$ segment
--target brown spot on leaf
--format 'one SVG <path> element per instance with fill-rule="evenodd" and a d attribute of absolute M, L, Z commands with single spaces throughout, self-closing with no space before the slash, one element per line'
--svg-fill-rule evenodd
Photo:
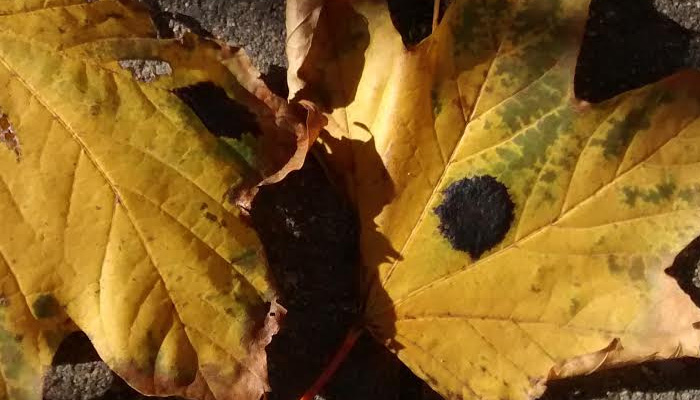
<path fill-rule="evenodd" d="M 632 280 L 636 281 L 640 281 L 644 280 L 645 276 L 645 267 L 641 259 L 636 259 L 630 267 L 628 271 L 628 275 Z"/>
<path fill-rule="evenodd" d="M 615 256 L 611 255 L 609 255 L 607 259 L 608 263 L 608 267 L 609 271 L 613 274 L 619 274 L 624 268 L 623 266 L 619 264 Z"/>
<path fill-rule="evenodd" d="M 9 149 L 14 152 L 18 162 L 21 158 L 21 149 L 19 140 L 13 127 L 9 120 L 8 116 L 0 111 L 0 142 L 4 143 L 7 147 Z"/>
<path fill-rule="evenodd" d="M 204 215 L 207 219 L 213 222 L 217 222 L 218 220 L 217 216 L 215 214 L 208 212 L 207 211 Z"/>

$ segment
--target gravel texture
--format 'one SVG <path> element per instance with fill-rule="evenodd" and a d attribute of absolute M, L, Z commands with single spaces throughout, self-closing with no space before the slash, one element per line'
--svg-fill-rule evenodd
<path fill-rule="evenodd" d="M 654 0 L 654 5 L 657 10 L 669 17 L 685 28 L 696 31 L 700 31 L 700 1 L 694 0 Z"/>
<path fill-rule="evenodd" d="M 285 14 L 285 0 L 142 0 L 151 6 L 155 11 L 163 14 L 162 18 L 173 17 L 178 21 L 170 25 L 176 32 L 184 30 L 183 24 L 195 31 L 202 29 L 210 33 L 215 37 L 236 46 L 242 46 L 255 61 L 262 73 L 266 74 L 278 68 L 286 68 L 286 60 L 284 50 L 286 33 L 284 20 Z"/>
<path fill-rule="evenodd" d="M 45 378 L 45 383 L 44 398 L 47 400 L 90 400 L 104 395 L 112 386 L 114 382 L 114 375 L 106 364 L 100 361 L 91 361 L 93 362 L 60 365 L 52 368 Z"/>
<path fill-rule="evenodd" d="M 45 400 L 90 400 L 102 398 L 108 398 L 109 392 L 113 390 L 120 381 L 106 364 L 102 362 L 85 334 L 81 333 L 75 333 L 65 338 L 54 357 L 52 368 L 46 373 L 43 391 Z"/>
<path fill-rule="evenodd" d="M 137 80 L 144 82 L 154 82 L 158 77 L 172 74 L 172 68 L 168 62 L 160 60 L 119 60 L 119 66 L 132 72 L 133 77 Z"/>
<path fill-rule="evenodd" d="M 310 385 L 357 317 L 358 305 L 355 262 L 357 255 L 356 221 L 348 205 L 327 180 L 319 163 L 310 156 L 310 161 L 301 171 L 293 173 L 282 183 L 262 189 L 253 204 L 252 219 L 265 245 L 271 266 L 277 277 L 289 312 L 284 329 L 269 346 L 270 378 L 273 391 L 269 399 L 294 400 Z M 577 74 L 576 87 L 578 95 L 594 102 L 656 80 L 684 67 L 700 65 L 700 42 L 695 31 L 700 30 L 700 1 L 674 0 L 594 0 Z M 271 85 L 280 93 L 284 93 L 284 0 L 143 0 L 149 3 L 163 26 L 176 33 L 188 29 L 210 33 L 235 45 L 243 45 L 263 72 L 277 76 Z M 700 361 L 692 359 L 681 359 L 594 373 L 587 376 L 552 382 L 543 398 L 547 400 L 571 399 L 576 400 L 673 400 L 700 399 Z M 321 396 L 327 400 L 436 400 L 440 398 L 383 347 L 364 335 Z M 69 399 L 134 400 L 142 398 L 115 376 L 110 390 L 103 391 L 108 378 L 85 337 L 78 335 L 63 345 L 45 385 L 46 399 Z M 432 0 L 391 0 L 394 23 L 407 31 L 406 43 L 416 43 L 428 30 L 430 13 L 424 3 Z M 676 276 L 686 281 L 684 288 L 698 301 L 696 262 L 700 257 L 700 246 L 694 246 L 677 258 Z"/>
<path fill-rule="evenodd" d="M 617 369 L 604 371 L 589 375 L 550 383 L 547 391 L 541 400 L 601 400 L 605 399 L 614 400 L 681 400 L 700 399 L 700 364 L 694 359 L 680 359 L 676 360 L 648 362 L 641 366 L 625 367 Z"/>

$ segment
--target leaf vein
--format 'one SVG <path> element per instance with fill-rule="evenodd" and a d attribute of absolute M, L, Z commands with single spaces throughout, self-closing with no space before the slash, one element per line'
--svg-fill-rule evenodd
<path fill-rule="evenodd" d="M 403 254 L 407 247 L 411 242 L 415 234 L 418 230 L 429 209 L 427 206 L 437 193 L 447 175 L 446 173 L 450 166 L 455 160 L 458 150 L 467 136 L 467 131 L 472 121 L 470 119 L 465 126 L 464 131 L 458 142 L 455 146 L 448 161 L 431 193 L 427 198 L 426 205 L 423 209 L 418 219 L 403 244 L 399 254 Z M 386 286 L 401 259 L 397 258 L 389 268 L 386 275 L 382 280 L 381 285 Z M 542 79 L 550 71 L 555 67 L 553 66 L 542 75 L 526 86 L 518 91 L 516 94 Z M 504 142 L 512 140 L 514 136 L 520 133 L 530 125 L 524 127 L 503 141 Z M 481 116 L 498 106 L 498 105 L 481 114 Z M 537 120 L 533 124 L 538 122 L 544 115 Z M 497 144 L 491 147 L 499 146 Z"/>

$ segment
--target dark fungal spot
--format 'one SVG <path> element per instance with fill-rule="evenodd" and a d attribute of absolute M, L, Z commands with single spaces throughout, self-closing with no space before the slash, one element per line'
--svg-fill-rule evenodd
<path fill-rule="evenodd" d="M 57 301 L 53 295 L 49 294 L 40 294 L 32 304 L 32 309 L 35 316 L 40 319 L 45 318 L 49 318 L 54 316 L 59 313 L 60 307 Z"/>
<path fill-rule="evenodd" d="M 211 82 L 201 82 L 193 85 L 176 89 L 173 92 L 192 109 L 209 131 L 218 136 L 239 139 L 244 133 L 259 134 L 259 129 L 255 116 L 245 107 L 229 97 L 224 89 Z"/>
<path fill-rule="evenodd" d="M 213 222 L 217 222 L 218 220 L 217 216 L 214 214 L 210 212 L 205 212 L 204 217 Z"/>
<path fill-rule="evenodd" d="M 457 250 L 468 252 L 473 258 L 477 259 L 486 251 L 501 241 L 509 229 L 514 217 L 513 212 L 514 206 L 506 187 L 491 176 L 485 175 L 460 180 L 452 184 L 443 192 L 445 200 L 433 210 L 440 220 L 439 229 L 441 233 L 450 243 Z"/>

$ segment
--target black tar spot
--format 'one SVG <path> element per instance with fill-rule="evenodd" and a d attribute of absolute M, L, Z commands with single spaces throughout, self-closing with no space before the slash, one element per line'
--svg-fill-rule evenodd
<path fill-rule="evenodd" d="M 488 175 L 463 179 L 451 184 L 444 192 L 444 201 L 433 210 L 440 219 L 439 231 L 451 244 L 457 250 L 468 252 L 473 258 L 478 259 L 484 252 L 503 240 L 510 227 L 514 217 L 513 213 L 514 205 L 505 186 L 493 177 Z"/>
<path fill-rule="evenodd" d="M 57 315 L 60 309 L 60 305 L 54 296 L 50 294 L 40 294 L 32 304 L 32 308 L 35 316 L 40 319 L 45 318 L 49 318 Z"/>
<path fill-rule="evenodd" d="M 189 86 L 175 89 L 174 93 L 193 110 L 209 131 L 220 137 L 227 137 L 237 139 L 244 133 L 258 134 L 259 130 L 255 116 L 246 108 L 228 96 L 224 89 L 211 82 L 202 82 Z"/>

